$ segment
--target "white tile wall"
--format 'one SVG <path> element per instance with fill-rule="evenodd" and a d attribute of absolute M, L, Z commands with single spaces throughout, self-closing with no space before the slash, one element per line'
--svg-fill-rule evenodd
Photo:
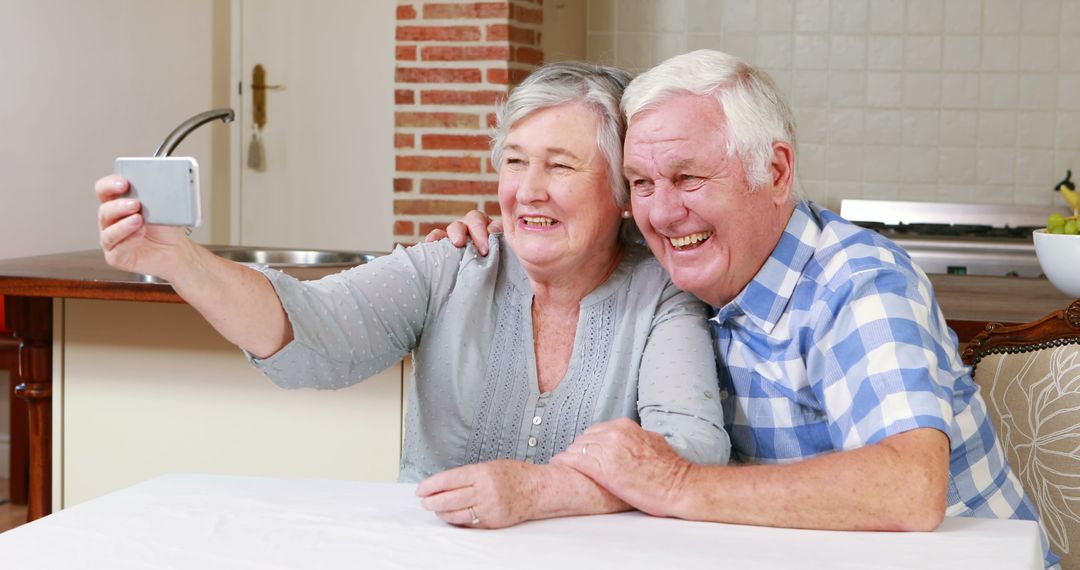
<path fill-rule="evenodd" d="M 836 209 L 843 197 L 1050 205 L 1060 200 L 1051 189 L 1069 167 L 1080 170 L 1080 0 L 588 0 L 588 58 L 640 72 L 672 55 L 699 48 L 721 49 L 738 55 L 768 71 L 791 99 L 798 127 L 798 176 L 807 195 Z"/>

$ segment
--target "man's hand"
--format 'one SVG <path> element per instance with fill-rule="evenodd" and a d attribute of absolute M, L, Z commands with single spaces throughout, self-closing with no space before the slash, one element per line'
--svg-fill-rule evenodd
<path fill-rule="evenodd" d="M 693 465 L 680 457 L 661 435 L 643 429 L 633 421 L 624 418 L 591 426 L 564 451 L 553 458 L 552 464 L 570 467 L 584 474 L 633 507 L 654 516 L 672 516 L 672 507 L 682 485 Z"/>
<path fill-rule="evenodd" d="M 444 471 L 422 481 L 417 488 L 416 495 L 422 499 L 421 505 L 446 522 L 460 526 L 492 529 L 507 527 L 534 518 L 535 505 L 533 499 L 537 494 L 533 479 L 537 466 L 518 461 L 499 460 L 484 463 L 468 465 Z M 472 525 L 474 515 L 480 521 Z"/>
<path fill-rule="evenodd" d="M 888 437 L 876 444 L 786 464 L 728 466 L 722 465 L 693 465 L 678 457 L 660 436 L 645 431 L 626 419 L 595 425 L 584 432 L 566 451 L 554 457 L 551 464 L 572 467 L 632 506 L 650 514 L 694 520 L 791 528 L 892 531 L 931 531 L 939 525 L 946 510 L 949 469 L 949 438 L 935 428 L 920 428 Z"/>
<path fill-rule="evenodd" d="M 470 238 L 480 254 L 485 257 L 488 253 L 488 238 L 491 233 L 501 233 L 502 225 L 500 221 L 491 219 L 488 215 L 478 210 L 471 210 L 462 219 L 449 224 L 446 230 L 432 230 L 425 238 L 425 242 L 432 242 L 448 237 L 453 245 L 457 247 L 465 247 Z"/>

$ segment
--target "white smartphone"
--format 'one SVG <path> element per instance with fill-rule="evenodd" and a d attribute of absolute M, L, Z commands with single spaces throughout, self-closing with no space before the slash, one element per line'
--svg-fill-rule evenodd
<path fill-rule="evenodd" d="M 201 221 L 198 162 L 192 157 L 122 157 L 115 160 L 115 172 L 130 182 L 130 192 L 124 196 L 139 200 L 142 206 L 141 212 L 146 224 L 197 227 Z"/>

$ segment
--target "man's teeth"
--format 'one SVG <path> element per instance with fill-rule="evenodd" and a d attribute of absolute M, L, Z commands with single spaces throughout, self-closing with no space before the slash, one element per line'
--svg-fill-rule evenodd
<path fill-rule="evenodd" d="M 676 248 L 681 248 L 696 244 L 705 240 L 712 236 L 714 232 L 696 232 L 683 237 L 669 238 L 671 245 Z"/>
<path fill-rule="evenodd" d="M 523 218 L 526 223 L 531 226 L 535 226 L 542 227 L 550 226 L 556 221 L 546 217 L 542 217 L 524 216 Z"/>

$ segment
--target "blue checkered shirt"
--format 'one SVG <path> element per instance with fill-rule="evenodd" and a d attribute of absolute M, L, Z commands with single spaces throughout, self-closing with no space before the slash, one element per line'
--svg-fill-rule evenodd
<path fill-rule="evenodd" d="M 949 435 L 952 450 L 947 515 L 1038 520 L 1037 512 L 1008 465 L 970 371 L 959 359 L 956 336 L 947 326 L 927 277 L 901 248 L 875 232 L 863 229 L 816 205 L 799 202 L 775 250 L 755 277 L 733 301 L 716 310 L 712 322 L 718 348 L 728 373 L 720 366 L 724 415 L 733 445 L 733 460 L 758 463 L 788 463 L 837 451 L 859 448 L 915 428 L 932 427 Z M 1058 563 L 1043 533 L 1047 567 Z"/>

